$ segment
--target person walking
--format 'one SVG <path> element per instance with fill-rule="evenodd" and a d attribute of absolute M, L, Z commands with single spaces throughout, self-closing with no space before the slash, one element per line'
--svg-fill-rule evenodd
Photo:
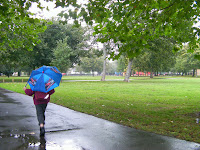
<path fill-rule="evenodd" d="M 34 95 L 33 98 L 34 103 L 36 110 L 37 118 L 39 123 L 40 129 L 40 136 L 44 136 L 45 134 L 45 112 L 47 105 L 50 100 L 50 95 L 51 95 L 56 91 L 53 89 L 50 91 L 46 93 L 37 91 L 33 91 L 32 89 L 27 89 L 25 86 L 23 89 L 27 95 L 31 96 Z"/>

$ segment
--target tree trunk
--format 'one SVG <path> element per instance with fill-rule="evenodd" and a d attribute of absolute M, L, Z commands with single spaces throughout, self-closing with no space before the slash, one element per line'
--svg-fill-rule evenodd
<path fill-rule="evenodd" d="M 103 49 L 103 55 L 104 53 L 103 58 L 104 60 L 103 65 L 103 69 L 101 81 L 105 81 L 106 71 L 106 57 L 107 55 L 105 47 Z"/>
<path fill-rule="evenodd" d="M 197 72 L 197 68 L 196 71 L 196 77 L 198 77 Z"/>
<path fill-rule="evenodd" d="M 92 75 L 94 78 L 94 71 L 92 69 Z"/>
<path fill-rule="evenodd" d="M 193 78 L 195 74 L 195 69 L 193 69 L 193 76 L 192 74 Z"/>
<path fill-rule="evenodd" d="M 18 71 L 18 76 L 21 76 L 21 71 Z"/>
<path fill-rule="evenodd" d="M 150 78 L 153 78 L 153 72 L 151 70 Z"/>
<path fill-rule="evenodd" d="M 130 75 L 131 73 L 131 69 L 133 61 L 133 59 L 129 59 L 128 65 L 125 77 L 124 81 L 127 82 L 129 82 Z"/>
<path fill-rule="evenodd" d="M 153 78 L 153 69 L 151 69 L 150 79 L 151 78 Z"/>

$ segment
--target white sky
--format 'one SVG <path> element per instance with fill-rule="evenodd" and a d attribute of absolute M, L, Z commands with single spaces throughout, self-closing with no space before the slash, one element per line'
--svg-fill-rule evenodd
<path fill-rule="evenodd" d="M 29 8 L 30 12 L 31 12 L 35 14 L 35 17 L 40 18 L 47 19 L 51 19 L 53 17 L 57 17 L 57 14 L 61 12 L 62 10 L 66 10 L 66 8 L 64 9 L 60 7 L 56 8 L 55 9 L 55 5 L 54 2 L 49 2 L 41 1 L 42 5 L 42 7 L 47 7 L 47 5 L 50 11 L 48 11 L 44 8 L 45 9 L 41 10 L 38 8 L 37 7 L 37 3 L 33 3 L 30 9 Z"/>
<path fill-rule="evenodd" d="M 35 17 L 37 17 L 45 19 L 49 19 L 53 17 L 57 17 L 57 14 L 61 12 L 62 11 L 67 10 L 67 8 L 63 8 L 61 7 L 55 8 L 56 4 L 55 6 L 55 1 L 53 2 L 47 2 L 43 0 L 40 0 L 42 7 L 46 7 L 43 9 L 43 11 L 38 8 L 37 7 L 37 3 L 33 3 L 30 9 L 29 9 L 31 12 L 36 14 Z M 88 2 L 87 0 L 77 0 L 77 3 L 80 4 L 84 4 Z M 47 11 L 45 8 L 47 8 L 47 5 L 50 11 Z M 72 8 L 71 6 L 70 8 Z"/>

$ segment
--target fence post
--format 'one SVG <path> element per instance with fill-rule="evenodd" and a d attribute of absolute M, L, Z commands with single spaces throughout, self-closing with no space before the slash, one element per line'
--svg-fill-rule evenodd
<path fill-rule="evenodd" d="M 23 80 L 22 78 L 22 82 L 23 84 Z"/>
<path fill-rule="evenodd" d="M 5 82 L 4 78 L 3 80 L 3 84 Z"/>
<path fill-rule="evenodd" d="M 14 82 L 14 79 L 12 79 L 12 82 Z"/>

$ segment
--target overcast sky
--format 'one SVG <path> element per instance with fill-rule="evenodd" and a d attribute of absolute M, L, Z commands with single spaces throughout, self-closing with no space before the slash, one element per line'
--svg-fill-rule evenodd
<path fill-rule="evenodd" d="M 57 14 L 64 10 L 66 10 L 66 8 L 62 8 L 62 7 L 55 8 L 56 4 L 55 6 L 55 2 L 47 2 L 43 0 L 40 0 L 40 1 L 42 5 L 42 6 L 46 8 L 48 5 L 48 7 L 50 11 L 47 11 L 45 8 L 42 12 L 38 7 L 37 9 L 37 3 L 33 3 L 30 9 L 29 9 L 32 13 L 36 13 L 36 16 L 34 17 L 39 17 L 45 19 L 49 19 L 53 17 L 57 17 Z M 87 0 L 77 0 L 78 5 L 79 4 L 82 4 L 87 3 Z"/>
<path fill-rule="evenodd" d="M 37 14 L 34 16 L 38 18 L 49 19 L 53 17 L 56 17 L 58 13 L 60 13 L 63 9 L 64 11 L 64 9 L 60 7 L 56 8 L 55 9 L 55 5 L 54 2 L 49 2 L 41 1 L 43 7 L 47 7 L 47 5 L 50 11 L 48 11 L 45 9 L 43 9 L 43 11 L 38 8 L 37 7 L 37 3 L 33 3 L 30 9 L 29 9 L 31 12 Z"/>

